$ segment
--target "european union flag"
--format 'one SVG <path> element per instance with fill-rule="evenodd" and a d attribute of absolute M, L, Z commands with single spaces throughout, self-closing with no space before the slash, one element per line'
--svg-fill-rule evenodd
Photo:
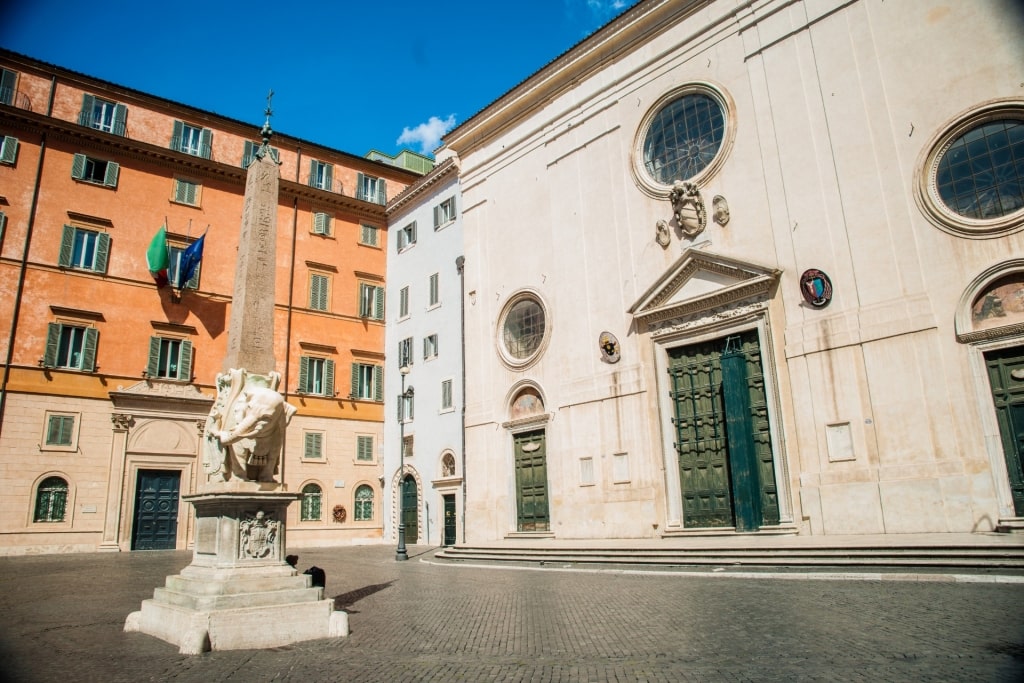
<path fill-rule="evenodd" d="M 190 245 L 182 252 L 179 267 L 178 276 L 178 284 L 179 288 L 183 288 L 193 278 L 202 258 L 206 232 L 200 238 Z"/>

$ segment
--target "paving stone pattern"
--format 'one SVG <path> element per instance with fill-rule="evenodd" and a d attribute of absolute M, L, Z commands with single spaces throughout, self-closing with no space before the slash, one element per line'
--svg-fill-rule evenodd
<path fill-rule="evenodd" d="M 365 547 L 298 551 L 300 570 L 314 564 L 327 570 L 326 593 L 350 614 L 351 636 L 263 650 L 213 652 L 198 656 L 180 656 L 174 646 L 144 634 L 122 632 L 125 617 L 192 558 L 186 551 L 0 558 L 0 680 L 19 682 L 54 681 L 373 681 L 560 682 L 797 681 L 1024 681 L 1024 584 L 876 581 L 746 579 L 668 573 L 581 572 L 433 564 L 433 549 L 412 547 L 409 562 L 397 563 L 391 547 Z"/>

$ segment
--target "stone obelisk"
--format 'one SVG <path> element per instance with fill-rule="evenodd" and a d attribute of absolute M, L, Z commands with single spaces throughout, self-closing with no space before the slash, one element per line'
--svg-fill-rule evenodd
<path fill-rule="evenodd" d="M 324 599 L 323 588 L 311 586 L 311 576 L 300 574 L 284 561 L 287 508 L 302 495 L 286 491 L 280 473 L 286 427 L 295 411 L 277 390 L 281 376 L 276 372 L 273 346 L 276 222 L 280 173 L 270 143 L 270 92 L 260 147 L 248 168 L 226 358 L 217 380 L 217 397 L 205 425 L 203 440 L 203 479 L 196 494 L 181 497 L 195 509 L 195 543 L 192 563 L 177 575 L 167 577 L 165 587 L 155 589 L 153 599 L 143 601 L 141 610 L 127 616 L 125 631 L 140 631 L 178 645 L 182 655 L 214 650 L 276 647 L 297 641 L 348 635 L 347 613 L 333 610 L 333 599 Z"/>

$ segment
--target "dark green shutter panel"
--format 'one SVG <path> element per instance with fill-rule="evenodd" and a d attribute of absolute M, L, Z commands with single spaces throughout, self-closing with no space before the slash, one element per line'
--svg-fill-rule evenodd
<path fill-rule="evenodd" d="M 335 378 L 335 374 L 334 361 L 329 359 L 325 359 L 323 364 L 324 368 L 323 384 L 324 390 L 324 395 L 330 397 L 334 396 L 335 392 L 334 388 Z"/>
<path fill-rule="evenodd" d="M 157 377 L 159 370 L 159 359 L 161 344 L 161 338 L 155 336 L 150 338 L 149 343 L 149 351 L 146 372 L 149 377 Z"/>
<path fill-rule="evenodd" d="M 6 226 L 7 216 L 2 212 L 0 212 L 0 241 L 2 241 L 3 235 Z"/>
<path fill-rule="evenodd" d="M 119 173 L 119 164 L 112 162 L 107 162 L 104 180 L 104 185 L 112 187 L 116 187 L 117 185 Z"/>
<path fill-rule="evenodd" d="M 96 252 L 94 264 L 94 272 L 106 273 L 110 247 L 110 236 L 106 233 L 98 233 L 97 237 Z"/>
<path fill-rule="evenodd" d="M 314 233 L 324 235 L 329 234 L 329 216 L 325 213 L 319 212 L 315 214 L 314 229 Z"/>
<path fill-rule="evenodd" d="M 242 168 L 247 168 L 252 162 L 254 158 L 254 154 L 258 147 L 254 142 L 246 140 L 248 141 L 244 141 L 244 145 L 242 161 Z"/>
<path fill-rule="evenodd" d="M 175 201 L 181 203 L 186 203 L 188 194 L 188 186 L 183 180 L 175 179 Z"/>
<path fill-rule="evenodd" d="M 278 148 L 270 147 L 270 153 L 271 157 L 276 163 L 280 163 L 280 157 Z"/>
<path fill-rule="evenodd" d="M 364 174 L 357 172 L 357 198 L 365 199 Z"/>
<path fill-rule="evenodd" d="M 318 161 L 314 159 L 310 159 L 310 167 L 308 185 L 315 188 L 317 181 L 317 175 Z"/>
<path fill-rule="evenodd" d="M 321 457 L 322 449 L 322 434 L 319 433 L 305 432 L 304 455 L 305 458 L 317 458 Z"/>
<path fill-rule="evenodd" d="M 201 263 L 197 264 L 194 272 L 192 276 L 186 284 L 185 287 L 189 289 L 196 290 L 198 289 L 200 276 L 201 267 Z"/>
<path fill-rule="evenodd" d="M 324 174 L 325 182 L 325 189 L 333 192 L 333 165 L 329 164 L 325 164 L 325 170 Z"/>
<path fill-rule="evenodd" d="M 71 172 L 72 178 L 80 180 L 83 179 L 86 165 L 86 156 L 83 154 L 74 154 Z"/>
<path fill-rule="evenodd" d="M 178 379 L 186 381 L 191 381 L 192 349 L 192 342 L 188 340 L 182 340 L 180 346 L 179 368 L 178 373 Z"/>
<path fill-rule="evenodd" d="M 64 225 L 62 235 L 58 261 L 59 266 L 64 267 L 70 267 L 72 258 L 75 230 L 72 226 Z"/>
<path fill-rule="evenodd" d="M 374 317 L 379 320 L 384 320 L 384 287 L 375 287 L 374 312 Z"/>
<path fill-rule="evenodd" d="M 356 363 L 351 363 L 351 382 L 350 389 L 351 387 L 350 396 L 353 397 L 359 397 L 359 374 L 360 364 Z"/>
<path fill-rule="evenodd" d="M 63 436 L 67 433 L 70 436 L 69 430 L 65 430 L 65 421 L 69 419 L 67 416 L 50 416 L 49 421 L 46 443 L 50 445 L 70 445 L 70 439 Z"/>
<path fill-rule="evenodd" d="M 9 164 L 14 164 L 16 157 L 18 146 L 18 139 L 8 136 L 4 136 L 2 140 L 2 147 L 0 147 L 0 163 Z"/>
<path fill-rule="evenodd" d="M 439 227 L 441 222 L 440 219 L 440 211 L 441 205 L 436 205 L 438 206 L 433 207 L 433 223 L 435 230 Z"/>
<path fill-rule="evenodd" d="M 91 127 L 93 123 L 92 117 L 95 104 L 95 97 L 90 94 L 83 94 L 83 101 L 78 123 L 83 126 Z"/>
<path fill-rule="evenodd" d="M 127 107 L 123 104 L 116 104 L 114 112 L 114 118 L 113 133 L 120 136 L 124 136 L 126 133 L 126 119 Z"/>
<path fill-rule="evenodd" d="M 309 375 L 309 358 L 305 356 L 300 357 L 300 362 L 298 384 L 298 393 L 308 393 Z"/>
<path fill-rule="evenodd" d="M 88 372 L 94 371 L 98 340 L 98 331 L 94 328 L 86 328 L 84 331 L 84 341 L 82 355 L 82 370 Z"/>
<path fill-rule="evenodd" d="M 211 156 L 212 142 L 212 131 L 206 128 L 202 128 L 200 136 L 200 156 L 209 159 Z"/>
<path fill-rule="evenodd" d="M 378 203 L 382 204 L 386 204 L 387 198 L 386 185 L 386 181 L 382 178 L 380 178 L 378 186 Z"/>
<path fill-rule="evenodd" d="M 44 366 L 50 368 L 55 367 L 58 347 L 61 330 L 61 325 L 57 323 L 48 323 L 47 337 L 44 355 Z"/>
<path fill-rule="evenodd" d="M 0 103 L 10 105 L 14 100 L 15 89 L 17 73 L 16 72 L 0 68 Z"/>
<path fill-rule="evenodd" d="M 180 121 L 175 120 L 173 126 L 172 138 L 170 148 L 175 151 L 181 151 L 181 146 L 184 124 Z"/>
<path fill-rule="evenodd" d="M 383 400 L 383 383 L 382 379 L 383 367 L 378 365 L 379 366 L 373 366 L 374 400 L 379 402 Z"/>

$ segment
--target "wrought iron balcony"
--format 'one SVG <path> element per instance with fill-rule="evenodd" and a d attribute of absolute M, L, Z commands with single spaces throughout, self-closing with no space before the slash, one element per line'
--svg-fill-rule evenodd
<path fill-rule="evenodd" d="M 17 91 L 9 87 L 0 87 L 0 104 L 11 106 L 29 111 L 33 111 L 30 98 L 25 93 Z"/>

